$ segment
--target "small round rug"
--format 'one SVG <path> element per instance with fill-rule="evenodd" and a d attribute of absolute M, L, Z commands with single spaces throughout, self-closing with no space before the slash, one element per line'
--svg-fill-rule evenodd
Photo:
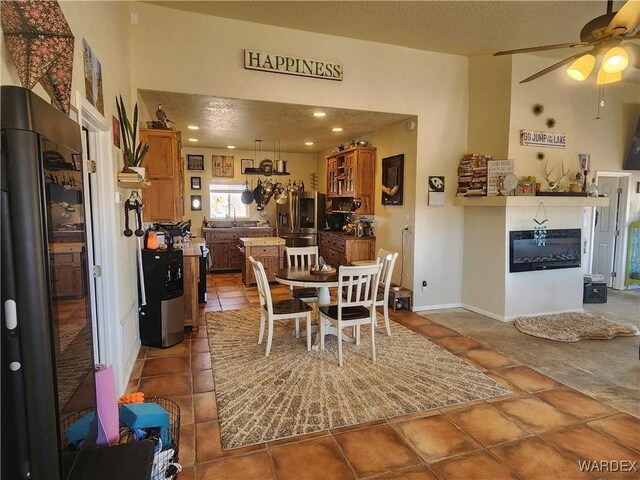
<path fill-rule="evenodd" d="M 515 327 L 521 332 L 529 335 L 561 342 L 575 342 L 585 339 L 611 339 L 617 336 L 636 336 L 640 333 L 635 325 L 617 323 L 602 317 L 580 312 L 567 312 L 565 313 L 517 318 L 514 322 Z"/>

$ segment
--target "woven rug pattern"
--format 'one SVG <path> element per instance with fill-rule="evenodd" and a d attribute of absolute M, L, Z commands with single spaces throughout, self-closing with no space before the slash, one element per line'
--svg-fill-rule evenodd
<path fill-rule="evenodd" d="M 617 323 L 602 317 L 580 312 L 567 312 L 558 314 L 516 318 L 514 322 L 515 327 L 523 333 L 533 336 L 564 342 L 575 342 L 585 339 L 611 339 L 617 336 L 639 336 L 638 328 L 630 324 Z"/>
<path fill-rule="evenodd" d="M 346 342 L 343 347 L 344 365 L 341 369 L 338 364 L 336 336 L 326 336 L 325 351 L 306 351 L 306 340 L 293 336 L 293 323 L 281 321 L 275 323 L 273 342 L 270 356 L 265 358 L 266 331 L 264 345 L 257 345 L 260 311 L 256 308 L 208 313 L 206 317 L 223 449 L 228 449 L 331 428 L 367 422 L 433 408 L 442 407 L 511 393 L 491 378 L 425 338 L 391 321 L 392 337 L 385 335 L 383 324 L 376 331 L 377 363 L 372 363 L 368 327 L 362 327 L 362 343 L 358 346 Z"/>

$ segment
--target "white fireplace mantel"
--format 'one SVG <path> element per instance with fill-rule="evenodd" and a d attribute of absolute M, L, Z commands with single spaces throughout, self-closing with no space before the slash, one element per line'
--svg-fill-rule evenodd
<path fill-rule="evenodd" d="M 545 226 L 550 229 L 582 228 L 582 242 L 586 247 L 591 228 L 585 224 L 585 208 L 609 205 L 610 197 L 536 196 L 501 196 L 499 197 L 455 198 L 454 205 L 466 207 L 491 207 L 487 208 L 464 208 L 464 231 L 462 303 L 465 308 L 502 321 L 511 321 L 518 317 L 570 311 L 582 310 L 583 269 L 578 267 L 564 269 L 518 272 L 509 272 L 509 231 L 532 230 L 536 224 L 534 219 L 541 220 L 546 218 Z M 581 263 L 585 266 L 587 251 L 585 246 Z"/>

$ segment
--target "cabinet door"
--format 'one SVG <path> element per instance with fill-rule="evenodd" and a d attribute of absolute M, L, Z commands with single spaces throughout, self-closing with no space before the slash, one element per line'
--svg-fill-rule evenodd
<path fill-rule="evenodd" d="M 344 167 L 344 194 L 349 196 L 354 195 L 355 191 L 354 173 L 356 170 L 356 155 L 354 151 L 345 156 Z"/>
<path fill-rule="evenodd" d="M 175 188 L 174 179 L 156 179 L 152 180 L 152 187 L 143 190 L 142 194 L 145 207 L 143 210 L 143 221 L 147 222 L 168 221 L 176 221 L 180 219 L 177 210 L 177 193 Z"/>
<path fill-rule="evenodd" d="M 373 241 L 369 240 L 363 241 L 348 241 L 346 248 L 346 260 L 350 263 L 354 261 L 367 260 L 372 260 L 374 256 L 374 245 Z"/>
<path fill-rule="evenodd" d="M 240 270 L 242 266 L 242 262 L 243 258 L 241 253 L 238 247 L 238 242 L 227 242 L 228 260 L 228 269 Z"/>
<path fill-rule="evenodd" d="M 224 269 L 228 268 L 228 248 L 227 243 L 212 243 L 212 249 L 211 253 L 212 257 L 212 262 L 213 264 L 212 269 Z"/>
<path fill-rule="evenodd" d="M 54 297 L 64 297 L 80 295 L 80 292 L 76 288 L 76 282 L 74 272 L 75 268 L 66 266 L 52 268 L 53 294 Z"/>
<path fill-rule="evenodd" d="M 159 178 L 173 178 L 175 174 L 174 171 L 175 167 L 174 165 L 175 155 L 177 148 L 175 140 L 172 135 L 159 135 L 151 133 L 152 134 L 141 135 L 141 138 L 149 144 L 149 150 L 142 164 L 146 169 L 150 179 Z"/>
<path fill-rule="evenodd" d="M 262 262 L 269 282 L 273 282 L 276 281 L 275 276 L 280 267 L 279 257 L 265 257 L 260 259 L 261 263 Z"/>

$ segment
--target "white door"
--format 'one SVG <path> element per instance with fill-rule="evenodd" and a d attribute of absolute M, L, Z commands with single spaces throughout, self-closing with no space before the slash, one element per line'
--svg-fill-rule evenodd
<path fill-rule="evenodd" d="M 611 200 L 609 207 L 597 207 L 596 212 L 596 223 L 594 233 L 594 245 L 593 252 L 592 273 L 603 274 L 608 287 L 612 286 L 614 270 L 614 261 L 617 244 L 618 232 L 617 221 L 618 223 L 618 206 L 620 181 L 620 177 L 598 177 L 598 193 L 607 195 Z"/>

